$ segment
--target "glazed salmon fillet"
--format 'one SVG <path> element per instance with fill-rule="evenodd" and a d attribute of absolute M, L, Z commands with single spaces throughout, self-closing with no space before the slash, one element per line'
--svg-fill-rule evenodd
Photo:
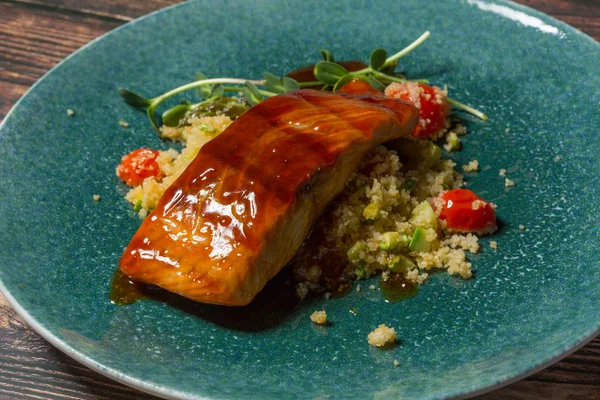
<path fill-rule="evenodd" d="M 352 95 L 310 90 L 299 90 L 264 100 L 236 119 L 224 132 L 202 147 L 197 156 L 183 173 L 167 190 L 153 211 L 144 221 L 125 250 L 120 262 L 120 269 L 133 279 L 158 286 L 199 302 L 235 306 L 246 305 L 292 258 L 311 230 L 314 222 L 335 196 L 341 192 L 350 176 L 367 152 L 380 143 L 400 137 L 409 137 L 419 118 L 417 109 L 409 103 L 375 94 Z"/>

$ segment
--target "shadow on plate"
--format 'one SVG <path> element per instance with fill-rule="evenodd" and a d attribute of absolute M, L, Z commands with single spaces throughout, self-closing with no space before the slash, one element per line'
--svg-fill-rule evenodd
<path fill-rule="evenodd" d="M 298 299 L 295 293 L 295 283 L 290 268 L 284 268 L 276 277 L 270 280 L 264 288 L 249 305 L 241 307 L 233 307 L 205 304 L 199 303 L 155 286 L 151 286 L 133 282 L 119 270 L 115 271 L 111 283 L 110 297 L 112 302 L 121 306 L 126 306 L 137 301 L 155 301 L 164 303 L 171 307 L 229 329 L 251 332 L 263 331 L 276 327 L 289 317 L 307 301 Z"/>

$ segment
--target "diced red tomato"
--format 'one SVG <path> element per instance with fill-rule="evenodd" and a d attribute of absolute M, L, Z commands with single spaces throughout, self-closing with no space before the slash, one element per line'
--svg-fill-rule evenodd
<path fill-rule="evenodd" d="M 427 138 L 432 136 L 443 130 L 446 126 L 446 119 L 450 113 L 451 107 L 444 92 L 438 87 L 426 85 L 421 83 L 411 82 L 404 82 L 402 83 L 393 83 L 388 86 L 385 91 L 385 95 L 391 97 L 399 98 L 412 103 L 419 109 L 420 115 L 420 120 L 412 135 L 414 138 Z"/>
<path fill-rule="evenodd" d="M 116 172 L 117 176 L 130 186 L 140 185 L 146 177 L 157 177 L 162 174 L 156 160 L 159 153 L 160 152 L 146 148 L 140 148 L 122 157 L 121 163 L 118 166 Z"/>
<path fill-rule="evenodd" d="M 373 93 L 382 94 L 380 91 L 372 87 L 369 83 L 362 80 L 363 79 L 355 78 L 347 83 L 338 90 L 338 92 L 346 93 L 351 94 L 360 94 Z"/>
<path fill-rule="evenodd" d="M 480 198 L 471 191 L 466 189 L 456 189 L 443 192 L 440 196 L 442 205 L 440 219 L 446 221 L 447 227 L 455 231 L 464 232 L 490 233 L 496 230 L 496 222 L 495 207 L 490 203 Z"/>

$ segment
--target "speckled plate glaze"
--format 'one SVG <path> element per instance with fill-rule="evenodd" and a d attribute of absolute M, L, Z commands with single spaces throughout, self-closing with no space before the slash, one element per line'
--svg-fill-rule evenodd
<path fill-rule="evenodd" d="M 520 378 L 564 356 L 597 334 L 600 326 L 600 259 L 596 240 L 600 237 L 599 141 L 600 45 L 576 30 L 542 14 L 505 1 L 334 1 L 301 0 L 224 2 L 209 0 L 181 4 L 132 22 L 85 47 L 53 69 L 22 98 L 0 128 L 0 287 L 11 303 L 39 333 L 63 351 L 88 366 L 119 381 L 161 396 L 186 399 L 377 398 L 441 398 L 481 393 Z M 166 147 L 152 132 L 144 115 L 121 102 L 116 89 L 121 86 L 151 96 L 191 80 L 196 70 L 215 76 L 259 78 L 264 70 L 280 74 L 319 59 L 318 49 L 328 48 L 340 59 L 367 59 L 372 48 L 400 49 L 428 29 L 433 37 L 400 64 L 410 77 L 427 77 L 435 84 L 447 84 L 453 97 L 476 106 L 491 117 L 486 123 L 464 115 L 470 133 L 464 140 L 464 151 L 452 155 L 460 165 L 478 158 L 482 171 L 467 176 L 472 189 L 497 205 L 502 225 L 494 251 L 484 238 L 481 253 L 471 257 L 476 272 L 474 279 L 466 281 L 435 273 L 415 298 L 389 305 L 377 290 L 356 291 L 341 299 L 310 301 L 293 310 L 282 309 L 278 300 L 245 310 L 232 310 L 163 298 L 124 306 L 113 306 L 108 297 L 110 280 L 123 248 L 141 222 L 122 198 L 123 188 L 113 173 L 121 155 L 139 146 Z M 381 323 L 396 327 L 401 343 L 386 351 L 369 347 L 365 335 Z M 333 325 L 317 328 L 307 318 L 314 309 L 325 309 Z M 505 168 L 517 187 L 506 188 L 498 169 Z M 129 129 L 118 125 L 120 119 L 130 122 Z M 99 194 L 102 200 L 96 204 L 91 195 Z"/>

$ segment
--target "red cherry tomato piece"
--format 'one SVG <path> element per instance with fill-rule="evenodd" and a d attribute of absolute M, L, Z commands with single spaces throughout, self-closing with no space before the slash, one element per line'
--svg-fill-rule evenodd
<path fill-rule="evenodd" d="M 440 215 L 440 219 L 445 220 L 448 228 L 456 231 L 465 232 L 469 232 L 490 233 L 496 230 L 496 217 L 494 207 L 491 203 L 487 202 L 475 195 L 472 191 L 465 189 L 455 189 L 443 192 L 440 196 L 443 204 Z"/>
<path fill-rule="evenodd" d="M 122 157 L 121 163 L 118 166 L 116 172 L 117 176 L 130 186 L 140 185 L 146 177 L 158 177 L 161 173 L 160 169 L 156 161 L 159 152 L 157 151 L 146 148 L 140 148 Z"/>
<path fill-rule="evenodd" d="M 339 92 L 351 94 L 360 94 L 373 93 L 382 94 L 380 91 L 372 87 L 369 83 L 362 80 L 358 78 L 354 78 L 354 79 L 350 81 L 341 87 L 338 91 Z"/>
<path fill-rule="evenodd" d="M 419 109 L 420 115 L 420 120 L 412 135 L 414 138 L 425 138 L 430 137 L 443 130 L 446 126 L 446 120 L 450 112 L 451 107 L 444 92 L 438 87 L 426 85 L 421 83 L 411 82 L 405 82 L 401 83 L 393 83 L 386 88 L 385 95 L 391 97 L 399 98 L 412 103 Z"/>

